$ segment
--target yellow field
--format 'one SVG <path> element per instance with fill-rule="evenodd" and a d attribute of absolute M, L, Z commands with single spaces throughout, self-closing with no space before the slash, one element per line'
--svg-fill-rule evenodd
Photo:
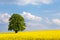
<path fill-rule="evenodd" d="M 24 32 L 20 32 L 16 34 L 14 33 L 1 33 L 0 36 L 0 40 L 60 40 L 60 30 L 47 30 L 43 31 L 45 30 L 42 30 L 38 31 L 34 31 Z"/>

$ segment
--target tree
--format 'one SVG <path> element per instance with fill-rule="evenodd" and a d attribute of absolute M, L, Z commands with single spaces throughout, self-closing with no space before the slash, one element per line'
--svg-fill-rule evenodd
<path fill-rule="evenodd" d="M 11 30 L 15 31 L 16 34 L 18 31 L 23 31 L 26 27 L 24 19 L 21 15 L 17 14 L 13 14 L 9 19 L 9 21 L 8 30 L 13 31 Z"/>

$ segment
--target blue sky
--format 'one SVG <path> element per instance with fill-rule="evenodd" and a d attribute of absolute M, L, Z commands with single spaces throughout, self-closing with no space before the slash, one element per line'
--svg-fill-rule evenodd
<path fill-rule="evenodd" d="M 56 29 L 54 30 L 60 29 L 60 0 L 0 0 L 0 32 L 7 32 L 8 30 L 7 31 L 8 27 L 8 20 L 10 16 L 14 13 L 16 13 L 21 15 L 25 18 L 26 26 L 27 26 L 25 30 L 25 31 L 36 30 L 49 30 Z"/>

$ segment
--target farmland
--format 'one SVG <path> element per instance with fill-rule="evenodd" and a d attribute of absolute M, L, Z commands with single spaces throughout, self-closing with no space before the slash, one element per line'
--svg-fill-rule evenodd
<path fill-rule="evenodd" d="M 41 30 L 39 31 L 32 31 L 20 32 L 16 33 L 12 32 L 0 33 L 0 40 L 60 40 L 60 30 Z"/>

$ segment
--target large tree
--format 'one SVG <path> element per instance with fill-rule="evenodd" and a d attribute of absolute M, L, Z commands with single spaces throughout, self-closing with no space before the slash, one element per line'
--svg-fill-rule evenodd
<path fill-rule="evenodd" d="M 13 31 L 11 30 L 15 31 L 16 34 L 18 31 L 23 31 L 26 27 L 24 19 L 21 15 L 17 14 L 14 13 L 9 19 L 8 31 L 9 30 Z"/>

